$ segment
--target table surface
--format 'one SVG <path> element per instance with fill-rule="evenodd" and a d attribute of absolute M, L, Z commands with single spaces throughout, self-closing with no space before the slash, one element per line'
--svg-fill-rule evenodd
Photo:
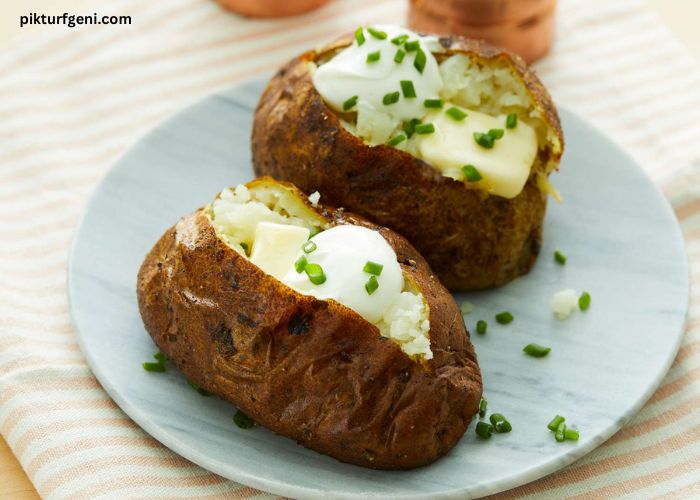
<path fill-rule="evenodd" d="M 0 50 L 8 47 L 14 43 L 21 44 L 23 38 L 28 38 L 44 30 L 63 28 L 55 26 L 41 26 L 19 27 L 19 16 L 34 12 L 42 14 L 53 14 L 65 12 L 77 12 L 79 8 L 100 3 L 93 0 L 3 0 L 0 10 Z M 695 0 L 650 0 L 650 4 L 674 33 L 700 58 L 700 32 L 697 28 L 697 20 L 700 16 L 700 3 Z M 34 488 L 4 440 L 0 436 L 0 498 L 8 500 L 22 500 L 39 498 Z M 103 11 L 107 14 L 109 8 L 104 6 Z"/>

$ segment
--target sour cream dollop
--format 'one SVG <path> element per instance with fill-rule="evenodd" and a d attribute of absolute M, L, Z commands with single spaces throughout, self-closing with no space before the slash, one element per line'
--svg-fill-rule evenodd
<path fill-rule="evenodd" d="M 297 258 L 304 255 L 309 262 L 321 265 L 327 280 L 319 285 L 312 283 L 305 272 L 298 273 L 293 267 L 280 280 L 302 294 L 311 295 L 320 299 L 332 299 L 353 309 L 370 322 L 377 323 L 384 315 L 391 304 L 401 292 L 404 285 L 403 274 L 394 251 L 385 239 L 376 231 L 359 226 L 341 225 L 325 230 L 310 239 L 316 244 L 316 249 L 309 253 L 299 252 Z M 380 286 L 370 295 L 364 286 L 372 275 L 362 270 L 368 260 L 382 265 L 383 269 L 377 279 Z"/>
<path fill-rule="evenodd" d="M 388 25 L 377 25 L 372 28 L 387 35 L 385 39 L 378 39 L 371 35 L 367 29 L 363 31 L 365 41 L 360 45 L 357 40 L 315 71 L 313 78 L 314 85 L 327 103 L 337 112 L 344 112 L 343 105 L 350 97 L 358 96 L 357 107 L 382 112 L 399 121 L 412 119 L 424 115 L 425 109 L 423 103 L 426 98 L 437 98 L 443 84 L 438 65 L 432 53 L 441 51 L 438 39 L 432 36 L 424 37 L 398 26 Z M 403 47 L 392 44 L 390 40 L 403 35 L 407 36 L 409 41 L 417 40 L 422 51 L 427 58 L 422 74 L 415 68 L 414 63 L 418 50 L 406 53 Z M 411 81 L 415 90 L 416 98 L 405 98 L 400 85 L 400 81 Z M 401 92 L 401 100 L 392 104 L 383 104 L 384 96 L 393 92 Z M 368 54 L 380 52 L 379 60 L 368 63 Z M 396 54 L 401 49 L 405 54 L 400 64 L 395 61 Z"/>

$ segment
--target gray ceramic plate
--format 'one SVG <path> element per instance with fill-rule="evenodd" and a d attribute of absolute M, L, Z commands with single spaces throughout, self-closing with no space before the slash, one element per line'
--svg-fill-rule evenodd
<path fill-rule="evenodd" d="M 458 301 L 468 299 L 478 307 L 466 319 L 471 331 L 480 317 L 490 321 L 487 335 L 472 335 L 480 361 L 490 410 L 502 412 L 511 420 L 514 432 L 479 441 L 472 425 L 456 448 L 432 465 L 405 473 L 376 471 L 343 464 L 302 447 L 261 427 L 242 431 L 231 422 L 234 408 L 217 398 L 204 398 L 191 389 L 175 369 L 163 374 L 146 373 L 139 365 L 157 350 L 142 326 L 136 303 L 135 278 L 141 261 L 158 237 L 181 216 L 208 202 L 222 188 L 252 179 L 249 146 L 252 111 L 264 82 L 254 81 L 213 96 L 180 113 L 145 137 L 115 165 L 94 193 L 75 237 L 69 268 L 69 284 L 72 312 L 84 353 L 97 378 L 122 409 L 151 435 L 184 457 L 220 475 L 257 488 L 293 497 L 415 498 L 480 496 L 515 487 L 561 468 L 594 449 L 621 427 L 652 394 L 674 358 L 683 330 L 688 300 L 688 271 L 681 234 L 667 202 L 632 160 L 609 140 L 570 112 L 561 113 L 568 147 L 560 173 L 552 176 L 566 201 L 549 205 L 542 256 L 531 274 L 497 290 L 457 296 Z M 554 320 L 548 304 L 552 293 L 566 287 L 590 291 L 593 301 L 590 310 L 563 321 Z M 545 425 L 557 413 L 581 427 L 580 442 L 557 443 Z M 553 347 L 548 358 L 536 359 L 522 354 L 522 347 L 531 341 Z M 512 311 L 516 320 L 508 326 L 497 325 L 492 316 L 502 310 Z M 551 257 L 555 248 L 569 256 L 566 266 L 558 266 Z"/>

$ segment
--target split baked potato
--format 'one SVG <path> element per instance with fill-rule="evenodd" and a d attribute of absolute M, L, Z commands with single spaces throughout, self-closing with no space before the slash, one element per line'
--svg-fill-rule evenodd
<path fill-rule="evenodd" d="M 361 215 L 404 236 L 418 249 L 447 288 L 457 291 L 489 287 L 505 283 L 531 270 L 541 246 L 547 194 L 559 197 L 547 178 L 558 167 L 565 143 L 555 105 L 533 71 L 516 55 L 483 42 L 459 37 L 421 37 L 420 49 L 415 34 L 395 27 L 363 28 L 324 47 L 297 56 L 278 71 L 265 88 L 256 109 L 252 137 L 252 154 L 255 172 L 292 182 L 306 192 L 318 190 L 326 201 Z M 523 149 L 513 141 L 517 163 L 505 148 L 508 138 L 517 130 L 523 132 Z M 445 130 L 454 125 L 449 116 L 460 122 L 465 132 L 448 140 Z M 375 104 L 362 103 L 363 88 Z M 417 125 L 430 135 L 430 142 L 417 132 Z M 462 146 L 470 148 L 463 158 L 456 153 Z M 323 69 L 344 57 L 331 72 Z M 360 55 L 354 59 L 347 54 L 353 49 Z M 323 83 L 324 95 L 316 87 Z M 421 116 L 410 120 L 411 112 Z"/>
<path fill-rule="evenodd" d="M 339 209 L 318 205 L 317 195 L 310 199 L 293 185 L 262 178 L 221 193 L 213 203 L 185 217 L 168 229 L 147 255 L 137 276 L 138 303 L 145 327 L 161 351 L 194 383 L 236 405 L 256 422 L 307 447 L 349 463 L 380 469 L 407 469 L 432 462 L 456 445 L 477 411 L 483 387 L 478 364 L 458 306 L 417 251 L 400 235 Z M 279 261 L 255 257 L 263 221 L 275 227 L 287 225 L 312 235 L 295 261 L 291 276 L 305 276 L 298 263 L 323 251 L 320 235 L 344 228 L 357 228 L 385 242 L 395 255 L 395 262 L 384 262 L 384 269 L 364 269 L 368 283 L 375 280 L 380 289 L 362 289 L 370 304 L 386 284 L 388 269 L 393 264 L 403 278 L 399 296 L 410 300 L 415 309 L 398 304 L 372 323 L 355 310 L 333 299 L 323 299 L 296 290 L 254 264 L 254 259 L 273 269 Z M 332 283 L 332 272 L 327 269 L 328 283 Z M 279 248 L 278 242 L 267 248 Z"/>

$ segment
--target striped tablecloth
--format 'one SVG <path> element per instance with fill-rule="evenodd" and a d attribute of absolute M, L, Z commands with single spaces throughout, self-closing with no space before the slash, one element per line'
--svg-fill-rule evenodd
<path fill-rule="evenodd" d="M 57 26 L 0 53 L 0 415 L 0 429 L 39 492 L 48 498 L 143 497 L 267 498 L 271 496 L 218 477 L 173 454 L 138 428 L 100 388 L 81 355 L 68 311 L 65 280 L 69 241 L 89 193 L 118 157 L 144 133 L 168 115 L 215 90 L 269 71 L 295 54 L 363 23 L 404 21 L 405 0 L 335 0 L 326 7 L 303 17 L 279 21 L 247 21 L 225 13 L 209 0 L 117 0 L 94 9 L 101 14 L 131 14 L 133 25 L 68 28 Z M 557 38 L 552 54 L 536 67 L 558 102 L 589 118 L 631 153 L 662 189 L 674 207 L 686 239 L 694 287 L 687 332 L 677 358 L 658 391 L 631 422 L 595 452 L 558 473 L 506 493 L 503 497 L 646 497 L 660 495 L 685 499 L 700 494 L 700 281 L 700 70 L 696 61 L 639 0 L 561 0 Z"/>

